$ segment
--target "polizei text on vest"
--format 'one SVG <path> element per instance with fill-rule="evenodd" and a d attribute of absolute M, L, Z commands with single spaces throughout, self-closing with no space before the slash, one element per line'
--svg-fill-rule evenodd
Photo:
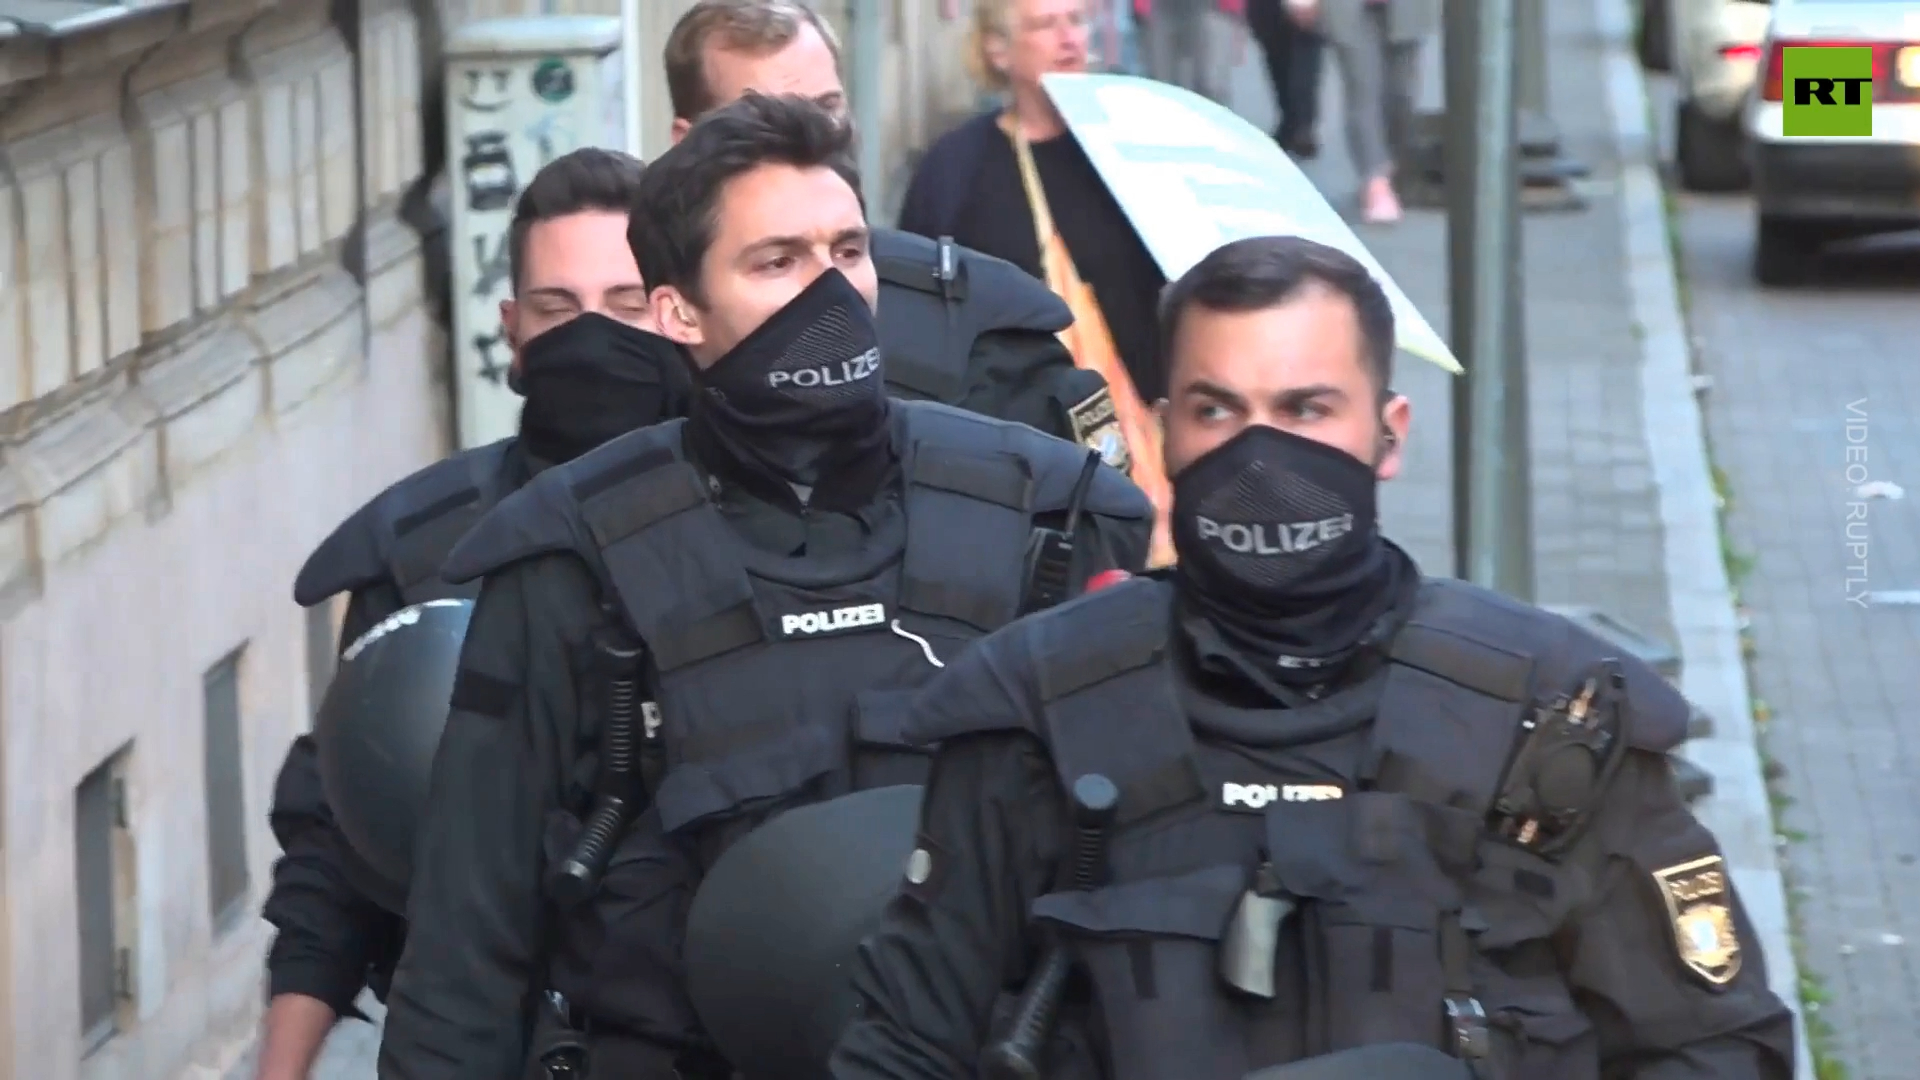
<path fill-rule="evenodd" d="M 781 616 L 780 625 L 781 633 L 787 637 L 812 636 L 856 630 L 884 624 L 887 618 L 884 604 L 873 603 L 837 608 L 825 611 L 785 614 Z"/>

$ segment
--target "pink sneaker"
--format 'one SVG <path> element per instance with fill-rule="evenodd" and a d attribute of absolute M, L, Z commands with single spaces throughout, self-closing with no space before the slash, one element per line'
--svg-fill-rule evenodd
<path fill-rule="evenodd" d="M 1390 179 L 1386 177 L 1375 177 L 1367 182 L 1362 195 L 1362 220 L 1369 224 L 1392 224 L 1402 220 L 1402 207 Z"/>

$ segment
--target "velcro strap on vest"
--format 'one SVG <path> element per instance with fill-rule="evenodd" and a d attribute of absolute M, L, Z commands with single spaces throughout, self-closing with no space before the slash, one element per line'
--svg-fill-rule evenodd
<path fill-rule="evenodd" d="M 1034 483 L 1026 461 L 1012 454 L 969 452 L 923 443 L 916 445 L 907 472 L 906 506 L 908 539 L 902 570 L 900 607 L 922 614 L 957 621 L 987 633 L 1013 620 L 1019 612 L 1023 582 L 1004 568 L 1023 566 L 1032 523 Z"/>
<path fill-rule="evenodd" d="M 1504 771 L 1535 693 L 1537 657 L 1553 652 L 1565 634 L 1554 634 L 1551 617 L 1537 610 L 1495 601 L 1490 595 L 1455 582 L 1434 580 L 1424 585 L 1414 613 L 1390 646 L 1390 664 L 1374 730 L 1374 787 L 1484 814 L 1497 796 Z"/>
<path fill-rule="evenodd" d="M 1529 699 L 1533 665 L 1532 657 L 1466 638 L 1451 630 L 1420 623 L 1409 623 L 1395 638 L 1389 654 L 1393 662 L 1422 670 L 1472 691 L 1507 702 L 1525 702 Z"/>
<path fill-rule="evenodd" d="M 708 499 L 704 482 L 692 465 L 676 461 L 637 471 L 625 465 L 612 471 L 624 474 L 609 486 L 603 477 L 588 478 L 575 487 L 582 517 L 599 552 L 607 579 L 635 633 L 646 643 L 657 670 L 663 673 L 763 641 L 766 633 L 745 568 L 734 554 L 732 538 Z"/>
<path fill-rule="evenodd" d="M 393 543 L 388 558 L 390 573 L 404 600 L 413 603 L 436 597 L 413 595 L 422 587 L 440 583 L 444 557 L 472 527 L 483 511 L 482 494 L 477 488 L 469 487 L 451 493 L 418 510 L 405 515 L 395 522 Z"/>
<path fill-rule="evenodd" d="M 1194 754 L 1194 742 L 1168 656 L 1171 610 L 1163 583 L 1141 581 L 1120 585 L 1045 617 L 1035 626 L 1035 662 L 1048 741 L 1059 778 L 1066 789 L 1087 773 L 1104 774 L 1121 789 L 1119 823 L 1128 823 L 1206 796 Z"/>

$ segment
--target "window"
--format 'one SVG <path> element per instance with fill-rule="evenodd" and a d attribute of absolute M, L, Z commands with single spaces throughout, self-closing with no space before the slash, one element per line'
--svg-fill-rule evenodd
<path fill-rule="evenodd" d="M 86 1050 L 97 1048 L 119 1030 L 119 1005 L 131 999 L 131 952 L 120 913 L 130 907 L 130 866 L 119 849 L 129 840 L 125 778 L 128 750 L 122 749 L 87 775 L 75 790 L 75 876 L 82 1031 Z"/>
<path fill-rule="evenodd" d="M 317 714 L 336 669 L 338 651 L 336 611 L 338 603 L 334 600 L 305 609 L 305 647 L 309 689 L 308 710 L 309 726 Z"/>
<path fill-rule="evenodd" d="M 237 650 L 208 670 L 203 679 L 203 734 L 210 911 L 216 935 L 228 929 L 243 906 L 249 886 L 241 722 L 241 668 L 244 650 Z"/>

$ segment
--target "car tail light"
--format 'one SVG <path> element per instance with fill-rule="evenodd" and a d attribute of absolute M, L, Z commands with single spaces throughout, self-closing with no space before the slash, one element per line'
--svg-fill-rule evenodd
<path fill-rule="evenodd" d="M 1781 102 L 1784 97 L 1783 53 L 1786 48 L 1813 48 L 1866 47 L 1872 49 L 1873 69 L 1872 74 L 1877 87 L 1885 86 L 1910 93 L 1920 88 L 1920 48 L 1908 43 L 1895 43 L 1835 40 L 1786 40 L 1768 42 L 1762 80 L 1762 99 L 1769 102 Z"/>

